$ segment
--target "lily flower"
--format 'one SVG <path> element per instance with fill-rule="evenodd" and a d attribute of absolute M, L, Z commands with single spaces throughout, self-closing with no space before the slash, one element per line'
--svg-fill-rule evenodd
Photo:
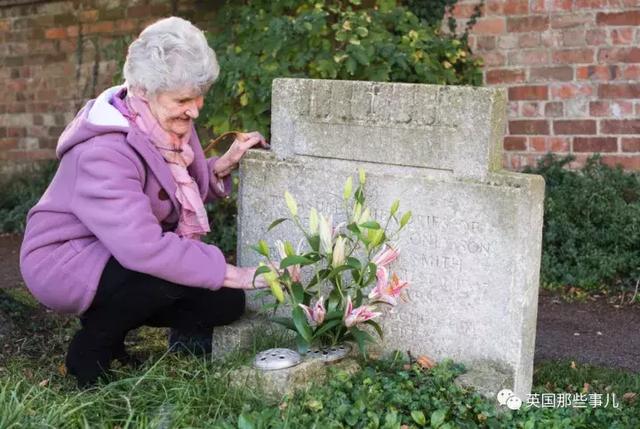
<path fill-rule="evenodd" d="M 382 313 L 378 312 L 374 312 L 375 308 L 374 306 L 369 306 L 363 305 L 359 307 L 354 309 L 350 296 L 349 296 L 347 300 L 347 304 L 345 309 L 344 318 L 344 325 L 348 328 L 360 323 L 365 322 L 381 315 Z"/>
<path fill-rule="evenodd" d="M 303 310 L 307 318 L 308 322 L 311 326 L 317 326 L 323 323 L 325 316 L 326 312 L 325 308 L 323 304 L 323 299 L 322 295 L 319 300 L 316 302 L 312 308 L 303 304 L 298 304 Z"/>
<path fill-rule="evenodd" d="M 395 273 L 393 274 L 390 283 L 388 280 L 388 270 L 384 267 L 379 267 L 376 273 L 377 279 L 376 286 L 371 291 L 368 297 L 373 301 L 383 302 L 393 306 L 397 305 L 397 300 L 402 294 L 404 290 L 409 284 L 405 281 L 401 281 Z"/>
<path fill-rule="evenodd" d="M 392 262 L 396 260 L 399 255 L 400 251 L 398 247 L 391 245 L 386 245 L 373 257 L 372 262 L 379 267 L 385 267 Z"/>
<path fill-rule="evenodd" d="M 301 278 L 301 268 L 299 264 L 293 265 L 286 268 L 293 282 L 300 282 Z M 276 240 L 275 243 L 276 248 L 280 256 L 281 260 L 287 257 L 287 253 L 286 252 L 284 243 L 280 240 Z M 296 252 L 296 254 L 300 254 L 301 249 L 303 244 L 301 239 L 298 245 Z"/>
<path fill-rule="evenodd" d="M 346 241 L 344 237 L 338 237 L 335 244 L 333 251 L 332 258 L 332 266 L 335 268 L 343 264 L 345 260 L 345 241 Z"/>
<path fill-rule="evenodd" d="M 319 227 L 320 247 L 321 251 L 326 254 L 330 253 L 332 250 L 332 219 L 330 216 L 328 220 L 324 215 L 320 215 Z"/>

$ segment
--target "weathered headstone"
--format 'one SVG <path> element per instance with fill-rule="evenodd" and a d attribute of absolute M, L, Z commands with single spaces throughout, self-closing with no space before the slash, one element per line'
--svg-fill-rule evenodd
<path fill-rule="evenodd" d="M 249 247 L 263 238 L 272 243 L 277 238 L 296 242 L 300 234 L 291 223 L 285 223 L 267 233 L 267 226 L 276 218 L 289 216 L 282 195 L 286 189 L 296 197 L 303 219 L 312 207 L 339 220 L 344 219 L 341 196 L 344 179 L 362 167 L 367 171 L 366 195 L 374 217 L 384 220 L 394 199 L 401 199 L 401 210 L 413 210 L 413 221 L 403 233 L 401 256 L 395 266 L 400 275 L 410 281 L 410 302 L 398 305 L 383 317 L 386 350 L 401 350 L 438 359 L 450 358 L 473 367 L 501 368 L 505 386 L 523 398 L 531 388 L 540 262 L 544 183 L 541 177 L 500 171 L 501 147 L 504 125 L 505 91 L 483 88 L 323 80 L 281 79 L 274 81 L 272 103 L 272 151 L 251 151 L 241 164 L 238 255 L 241 266 L 255 265 L 261 258 Z"/>

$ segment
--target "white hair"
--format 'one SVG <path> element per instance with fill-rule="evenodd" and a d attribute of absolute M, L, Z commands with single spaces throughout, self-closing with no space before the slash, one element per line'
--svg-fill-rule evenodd
<path fill-rule="evenodd" d="M 151 96 L 163 91 L 179 90 L 183 89 L 198 90 L 203 95 L 219 75 L 219 67 L 215 52 L 209 46 L 203 32 L 188 21 L 178 17 L 169 17 L 158 21 L 145 28 L 134 42 L 129 47 L 123 71 L 127 87 L 141 90 L 146 94 Z"/>

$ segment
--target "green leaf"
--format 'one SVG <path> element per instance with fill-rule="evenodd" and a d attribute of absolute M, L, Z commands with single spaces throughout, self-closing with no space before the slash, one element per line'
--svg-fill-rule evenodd
<path fill-rule="evenodd" d="M 306 316 L 303 310 L 298 306 L 292 309 L 293 320 L 294 324 L 299 335 L 308 343 L 310 343 L 312 339 L 312 331 L 307 321 Z"/>
<path fill-rule="evenodd" d="M 323 324 L 317 328 L 316 332 L 314 333 L 314 337 L 319 337 L 337 326 L 341 326 L 343 320 L 339 319 L 335 319 L 333 320 L 327 321 L 325 320 Z"/>
<path fill-rule="evenodd" d="M 280 268 L 283 269 L 295 265 L 302 265 L 300 266 L 308 265 L 314 262 L 314 261 L 303 256 L 299 255 L 291 255 L 293 256 L 288 256 L 281 260 L 280 264 Z"/>
<path fill-rule="evenodd" d="M 357 270 L 361 269 L 362 266 L 360 260 L 356 258 L 352 257 L 348 257 L 346 261 L 346 264 L 350 267 Z"/>
<path fill-rule="evenodd" d="M 271 223 L 267 229 L 267 233 L 268 232 L 281 223 L 289 219 L 290 218 L 279 218 Z"/>
<path fill-rule="evenodd" d="M 379 223 L 375 221 L 368 221 L 358 225 L 361 227 L 370 229 L 374 229 L 376 230 L 381 229 L 381 227 Z"/>
<path fill-rule="evenodd" d="M 302 286 L 299 282 L 296 282 L 292 284 L 292 294 L 294 298 L 296 303 L 304 303 L 304 290 Z"/>
<path fill-rule="evenodd" d="M 390 211 L 391 216 L 394 216 L 397 212 L 399 208 L 400 202 L 397 198 L 392 204 Z"/>
<path fill-rule="evenodd" d="M 299 354 L 306 354 L 308 351 L 310 347 L 310 341 L 307 340 L 301 336 L 299 332 L 298 331 L 298 335 L 296 337 L 296 343 L 298 350 Z"/>
<path fill-rule="evenodd" d="M 444 422 L 446 416 L 447 410 L 445 409 L 438 409 L 431 414 L 430 421 L 431 427 L 435 429 L 436 428 L 440 427 Z"/>
<path fill-rule="evenodd" d="M 423 412 L 418 410 L 413 410 L 415 411 L 411 411 L 411 416 L 415 423 L 416 423 L 421 426 L 425 426 L 426 424 L 426 418 Z"/>
<path fill-rule="evenodd" d="M 366 356 L 366 344 L 369 342 L 374 342 L 373 338 L 366 332 L 354 326 L 348 329 L 350 333 L 355 340 L 361 353 Z"/>
<path fill-rule="evenodd" d="M 238 429 L 255 429 L 255 426 L 253 422 L 253 419 L 243 412 L 239 417 L 238 420 Z"/>
<path fill-rule="evenodd" d="M 380 325 L 376 322 L 372 320 L 369 320 L 365 322 L 365 323 L 373 327 L 376 332 L 380 338 L 381 339 L 383 339 L 383 331 Z"/>
<path fill-rule="evenodd" d="M 296 331 L 296 328 L 292 320 L 293 319 L 282 317 L 273 317 L 269 319 L 275 323 L 279 324 L 291 330 Z"/>

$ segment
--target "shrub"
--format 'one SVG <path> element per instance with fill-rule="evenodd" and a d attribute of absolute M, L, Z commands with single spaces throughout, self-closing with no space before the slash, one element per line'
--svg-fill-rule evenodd
<path fill-rule="evenodd" d="M 441 34 L 438 28 L 427 25 L 406 8 L 396 5 L 395 1 L 378 1 L 375 8 L 359 6 L 360 0 L 336 2 L 286 0 L 275 2 L 256 0 L 245 5 L 229 4 L 221 9 L 216 27 L 223 30 L 211 36 L 210 41 L 217 53 L 221 68 L 221 76 L 207 96 L 202 114 L 205 118 L 206 126 L 220 133 L 233 129 L 258 129 L 268 134 L 270 115 L 271 81 L 277 77 L 302 77 L 307 78 L 402 82 L 457 85 L 462 84 L 480 85 L 482 81 L 480 61 L 472 57 L 466 38 Z"/>
<path fill-rule="evenodd" d="M 590 158 L 580 172 L 563 168 L 574 158 L 570 157 L 562 158 L 549 154 L 539 162 L 537 168 L 525 170 L 525 172 L 540 174 L 546 179 L 546 192 L 544 214 L 542 267 L 542 280 L 547 283 L 578 286 L 590 290 L 628 284 L 640 278 L 640 181 L 638 175 L 604 165 L 598 156 Z"/>
<path fill-rule="evenodd" d="M 14 175 L 0 184 L 0 232 L 7 233 L 18 233 L 24 231 L 27 213 L 38 201 L 52 179 L 57 169 L 57 161 L 47 161 Z"/>

